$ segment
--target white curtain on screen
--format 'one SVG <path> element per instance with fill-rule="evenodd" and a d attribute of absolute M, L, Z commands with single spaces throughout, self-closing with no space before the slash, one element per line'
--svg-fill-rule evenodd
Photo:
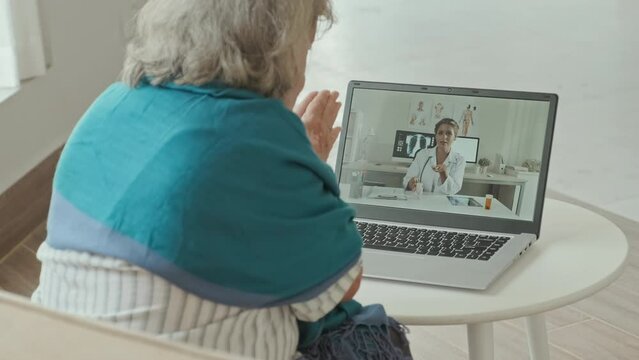
<path fill-rule="evenodd" d="M 37 0 L 0 0 L 0 87 L 18 87 L 21 80 L 45 74 L 46 68 Z"/>

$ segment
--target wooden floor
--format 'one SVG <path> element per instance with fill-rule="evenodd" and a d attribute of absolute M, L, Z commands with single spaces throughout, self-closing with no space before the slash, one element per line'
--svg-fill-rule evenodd
<path fill-rule="evenodd" d="M 39 277 L 40 268 L 40 264 L 35 255 L 38 247 L 44 239 L 46 235 L 46 230 L 45 221 L 36 227 L 33 231 L 0 260 L 0 288 L 15 293 L 25 296 L 30 296 L 37 286 Z"/>
<path fill-rule="evenodd" d="M 630 244 L 630 253 L 627 267 L 623 275 L 609 287 L 590 298 L 547 314 L 548 329 L 551 346 L 551 359 L 562 360 L 589 359 L 587 360 L 639 359 L 639 223 L 631 221 L 554 193 L 549 196 L 588 207 L 612 220 L 625 232 Z M 35 251 L 46 235 L 45 224 L 41 223 L 16 247 L 0 261 L 0 288 L 26 296 L 30 295 L 38 284 L 39 264 L 35 257 Z M 467 347 L 465 327 L 461 326 L 410 327 L 411 349 L 416 359 L 467 359 Z M 527 341 L 523 320 L 517 319 L 495 323 L 496 359 L 511 360 L 528 359 Z"/>

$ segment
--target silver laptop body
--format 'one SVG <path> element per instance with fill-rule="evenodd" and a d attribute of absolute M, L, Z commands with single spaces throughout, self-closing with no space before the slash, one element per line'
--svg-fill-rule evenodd
<path fill-rule="evenodd" d="M 537 240 L 539 233 L 558 98 L 556 94 L 356 81 L 350 81 L 346 96 L 342 129 L 335 171 L 340 185 L 341 198 L 356 208 L 358 225 L 377 229 L 375 237 L 364 236 L 364 275 L 370 277 L 473 289 L 485 289 Z M 448 162 L 448 180 L 456 176 L 461 179 L 461 189 L 453 193 L 444 193 L 437 189 L 442 180 L 432 173 L 431 156 L 421 168 L 419 152 L 433 155 L 437 146 L 436 123 L 445 118 L 453 119 L 460 126 L 451 151 L 460 155 L 447 158 L 463 159 L 463 164 Z M 424 234 L 442 234 L 440 231 L 456 233 L 456 238 L 509 239 L 488 255 L 488 249 L 477 245 L 481 241 L 452 245 L 462 249 L 445 249 L 446 256 L 425 253 Z M 386 239 L 379 235 L 381 227 L 387 231 L 412 231 L 411 235 L 420 234 L 419 241 L 411 245 L 404 239 L 401 251 L 383 244 Z M 406 189 L 405 180 L 418 168 L 417 177 L 423 181 L 424 194 Z M 491 165 L 482 169 L 478 164 L 482 158 L 490 159 Z M 487 195 L 492 195 L 491 208 L 486 210 Z M 444 251 L 438 248 L 429 251 Z M 380 243 L 385 246 L 370 245 Z"/>

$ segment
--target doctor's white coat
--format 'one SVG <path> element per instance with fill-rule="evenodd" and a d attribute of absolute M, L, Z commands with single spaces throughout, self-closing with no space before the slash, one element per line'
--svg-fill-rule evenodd
<path fill-rule="evenodd" d="M 461 189 L 465 170 L 465 159 L 458 153 L 451 150 L 444 162 L 448 172 L 448 176 L 445 182 L 442 183 L 439 174 L 432 169 L 436 164 L 436 147 L 419 150 L 416 155 L 403 180 L 403 186 L 406 187 L 411 178 L 416 177 L 418 181 L 423 183 L 424 191 L 451 195 L 455 194 Z"/>

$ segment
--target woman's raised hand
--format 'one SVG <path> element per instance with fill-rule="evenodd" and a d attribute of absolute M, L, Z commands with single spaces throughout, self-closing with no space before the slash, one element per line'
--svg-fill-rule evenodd
<path fill-rule="evenodd" d="M 442 164 L 438 164 L 434 166 L 433 165 L 433 170 L 441 174 L 447 175 L 447 167 L 443 162 Z"/>
<path fill-rule="evenodd" d="M 326 161 L 331 150 L 341 131 L 341 127 L 333 127 L 336 117 L 341 105 L 337 100 L 339 93 L 336 91 L 323 90 L 319 92 L 315 91 L 308 94 L 304 100 L 299 104 L 293 110 L 301 119 L 306 129 L 307 135 L 314 150 L 320 159 Z"/>

